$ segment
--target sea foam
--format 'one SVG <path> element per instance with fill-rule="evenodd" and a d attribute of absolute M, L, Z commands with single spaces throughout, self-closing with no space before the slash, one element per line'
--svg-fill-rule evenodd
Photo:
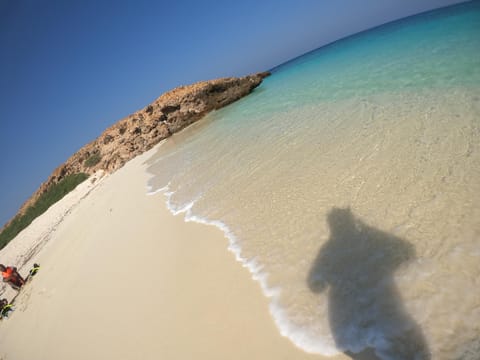
<path fill-rule="evenodd" d="M 165 196 L 167 209 L 175 216 L 183 214 L 185 222 L 194 222 L 205 225 L 214 226 L 223 232 L 229 243 L 228 250 L 234 254 L 236 260 L 245 268 L 249 271 L 253 280 L 259 282 L 263 295 L 270 299 L 269 306 L 270 313 L 282 336 L 288 337 L 296 346 L 308 352 L 332 356 L 340 353 L 332 344 L 332 340 L 323 342 L 317 338 L 311 337 L 307 331 L 290 323 L 288 316 L 278 303 L 277 299 L 281 292 L 281 288 L 273 288 L 269 287 L 267 282 L 268 274 L 262 270 L 263 266 L 254 259 L 247 259 L 242 256 L 242 250 L 233 232 L 223 222 L 216 220 L 210 220 L 195 215 L 191 212 L 196 201 L 192 201 L 180 207 L 173 205 L 170 200 L 174 192 L 169 190 L 169 184 L 161 188 L 155 190 L 149 185 L 147 192 L 148 195 L 153 195 L 161 193 Z"/>

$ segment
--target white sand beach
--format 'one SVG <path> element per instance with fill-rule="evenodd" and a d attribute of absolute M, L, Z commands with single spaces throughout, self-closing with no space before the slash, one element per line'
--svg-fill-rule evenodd
<path fill-rule="evenodd" d="M 25 276 L 32 262 L 41 263 L 41 271 L 22 290 L 16 300 L 16 309 L 9 318 L 0 321 L 0 360 L 114 359 L 118 360 L 151 359 L 319 359 L 324 357 L 304 353 L 278 332 L 268 311 L 268 299 L 263 296 L 260 287 L 227 249 L 227 240 L 219 230 L 213 227 L 184 221 L 182 216 L 174 216 L 165 208 L 163 194 L 146 195 L 147 177 L 144 161 L 154 152 L 155 148 L 131 161 L 116 173 L 99 179 L 87 189 L 79 187 L 68 197 L 61 200 L 56 206 L 67 208 L 60 222 L 53 206 L 0 252 L 0 262 L 19 266 L 26 261 L 24 255 L 35 248 L 30 258 L 20 271 Z M 48 234 L 39 232 L 37 237 L 30 235 L 36 223 L 38 229 L 47 229 Z M 10 298 L 13 291 L 2 294 Z"/>

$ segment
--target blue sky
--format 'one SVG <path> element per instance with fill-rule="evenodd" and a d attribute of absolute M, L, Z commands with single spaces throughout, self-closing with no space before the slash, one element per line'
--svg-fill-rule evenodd
<path fill-rule="evenodd" d="M 459 2 L 454 0 L 265 0 L 220 1 L 180 0 L 171 1 L 123 0 L 67 1 L 63 0 L 0 0 L 0 184 L 0 227 L 13 216 L 21 205 L 55 169 L 76 151 L 99 135 L 106 128 L 127 115 L 143 107 L 164 92 L 178 86 L 198 81 L 227 76 L 238 76 L 269 69 L 286 61 L 342 37 L 406 16 Z"/>

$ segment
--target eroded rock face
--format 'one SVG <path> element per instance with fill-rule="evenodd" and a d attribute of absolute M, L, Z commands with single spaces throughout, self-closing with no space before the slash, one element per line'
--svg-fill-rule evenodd
<path fill-rule="evenodd" d="M 110 173 L 121 167 L 129 160 L 152 148 L 156 144 L 187 126 L 200 119 L 210 111 L 223 107 L 237 100 L 253 91 L 269 73 L 265 72 L 238 78 L 225 78 L 201 82 L 186 86 L 179 87 L 163 94 L 151 104 L 121 120 L 104 131 L 97 139 L 86 145 L 73 155 L 63 164 L 57 168 L 32 196 L 20 209 L 18 213 L 23 214 L 29 206 L 33 204 L 41 194 L 68 175 L 81 172 L 92 174 L 100 168 Z M 93 166 L 87 160 L 96 154 L 101 160 Z"/>

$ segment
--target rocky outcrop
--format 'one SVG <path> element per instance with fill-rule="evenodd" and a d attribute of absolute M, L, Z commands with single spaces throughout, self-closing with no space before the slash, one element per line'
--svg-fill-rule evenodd
<path fill-rule="evenodd" d="M 57 183 L 67 175 L 82 172 L 91 174 L 101 169 L 111 173 L 121 167 L 129 160 L 150 149 L 159 142 L 201 118 L 210 111 L 223 107 L 237 100 L 253 91 L 269 73 L 265 72 L 239 78 L 225 78 L 201 82 L 186 86 L 179 87 L 162 95 L 152 103 L 143 109 L 138 111 L 119 121 L 114 125 L 105 130 L 98 138 L 83 147 L 60 166 L 49 177 L 20 209 L 18 213 L 23 214 L 27 208 L 35 202 L 41 194 L 48 190 L 53 184 Z"/>

